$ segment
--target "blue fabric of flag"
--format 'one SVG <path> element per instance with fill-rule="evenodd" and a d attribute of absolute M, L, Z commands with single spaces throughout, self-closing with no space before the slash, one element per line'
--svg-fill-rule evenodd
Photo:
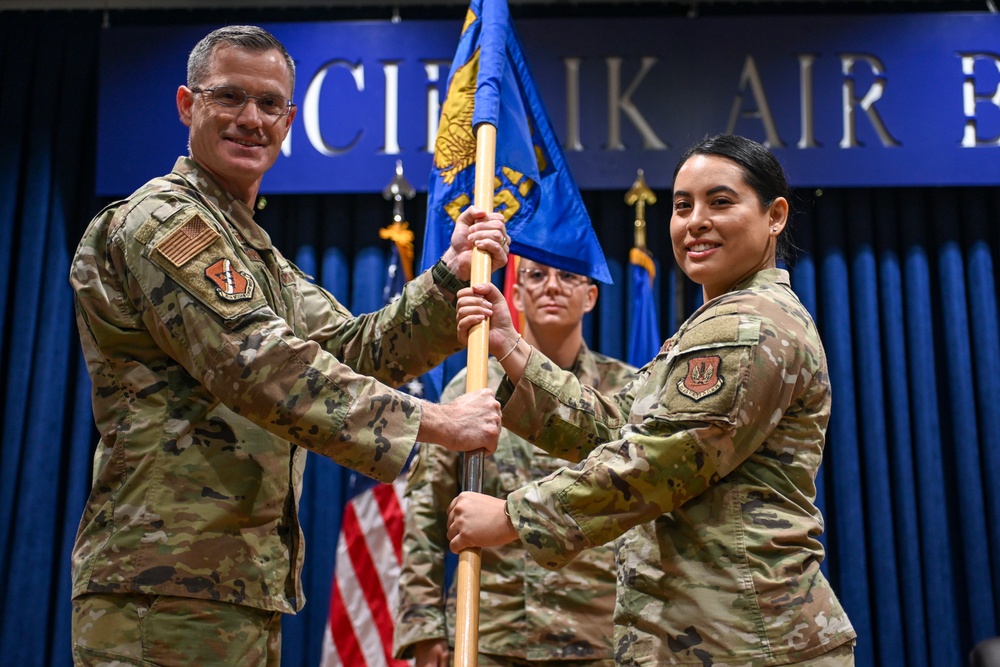
<path fill-rule="evenodd" d="M 630 364 L 640 368 L 653 359 L 662 345 L 652 286 L 654 274 L 649 269 L 655 266 L 651 256 L 637 248 L 633 248 L 630 254 L 630 272 L 632 299 L 631 318 L 627 359 Z"/>
<path fill-rule="evenodd" d="M 503 213 L 512 242 L 510 251 L 547 265 L 588 276 L 607 284 L 612 282 L 600 244 L 527 65 L 505 0 L 472 0 L 453 63 L 442 111 L 429 186 L 427 220 L 421 267 L 429 267 L 446 251 L 458 214 L 474 201 L 476 142 L 475 127 L 488 122 L 497 128 L 494 209 Z"/>

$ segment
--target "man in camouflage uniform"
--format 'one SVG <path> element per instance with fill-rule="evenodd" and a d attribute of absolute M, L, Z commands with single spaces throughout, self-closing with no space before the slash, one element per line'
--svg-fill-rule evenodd
<path fill-rule="evenodd" d="M 612 619 L 615 597 L 614 553 L 610 545 L 589 550 L 557 573 L 549 571 L 532 562 L 523 544 L 518 542 L 482 551 L 478 647 L 480 667 L 503 666 L 558 667 L 613 666 Z M 462 466 L 457 453 L 432 445 L 422 446 L 408 476 L 406 522 L 395 638 L 397 657 L 416 657 L 415 667 L 448 667 L 449 643 L 454 644 L 456 585 L 452 586 L 445 603 L 446 508 L 462 487 Z M 616 392 L 633 377 L 636 369 L 621 361 L 590 351 L 583 339 L 582 319 L 596 304 L 598 288 L 585 277 L 553 269 L 526 259 L 521 260 L 514 295 L 515 306 L 525 314 L 524 338 L 584 383 L 604 392 Z M 496 452 L 484 460 L 483 492 L 504 499 L 507 494 L 566 465 L 567 461 L 549 455 L 509 431 L 502 431 Z M 466 381 L 464 371 L 454 378 L 441 397 L 446 402 L 464 394 Z M 490 359 L 488 385 L 494 389 L 503 378 L 503 369 L 495 359 Z"/>
<path fill-rule="evenodd" d="M 628 387 L 616 396 L 601 395 L 555 367 L 543 354 L 518 340 L 502 366 L 508 376 L 497 392 L 504 405 L 504 426 L 558 456 L 583 461 L 509 494 L 505 501 L 465 492 L 450 507 L 448 536 L 453 550 L 500 544 L 519 537 L 534 560 L 548 568 L 562 568 L 586 549 L 616 539 L 618 598 L 615 613 L 616 661 L 622 666 L 709 665 L 717 667 L 852 666 L 855 631 L 823 573 L 822 516 L 815 504 L 815 478 L 820 467 L 831 404 L 831 390 L 824 350 L 812 318 L 791 289 L 788 272 L 776 267 L 775 245 L 788 216 L 787 181 L 773 156 L 762 146 L 741 137 L 722 135 L 705 140 L 680 159 L 674 182 L 674 211 L 670 225 L 675 258 L 685 274 L 703 287 L 705 301 Z M 489 284 L 460 292 L 461 331 L 491 315 L 490 350 L 509 350 L 514 334 L 501 295 Z"/>
<path fill-rule="evenodd" d="M 503 265 L 507 240 L 500 216 L 468 210 L 458 219 L 451 247 L 436 266 L 407 285 L 401 298 L 377 313 L 355 317 L 284 258 L 253 219 L 253 206 L 262 177 L 274 162 L 294 116 L 294 64 L 281 44 L 260 28 L 236 26 L 213 32 L 196 46 L 189 59 L 187 85 L 178 88 L 177 103 L 182 122 L 190 128 L 190 157 L 179 158 L 171 174 L 150 181 L 126 200 L 112 205 L 93 220 L 78 248 L 71 271 L 82 344 L 93 385 L 93 409 L 101 438 L 94 457 L 93 484 L 73 551 L 74 661 L 79 665 L 277 665 L 280 658 L 280 613 L 295 613 L 305 604 L 300 579 L 304 550 L 297 512 L 307 449 L 383 481 L 395 480 L 417 439 L 459 448 L 493 447 L 499 432 L 499 408 L 489 389 L 469 395 L 455 407 L 426 403 L 391 388 L 433 367 L 456 350 L 454 294 L 468 278 L 471 249 L 475 244 Z"/>

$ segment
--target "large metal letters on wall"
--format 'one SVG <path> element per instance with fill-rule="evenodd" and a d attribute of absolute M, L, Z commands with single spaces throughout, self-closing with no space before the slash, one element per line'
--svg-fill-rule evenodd
<path fill-rule="evenodd" d="M 668 188 L 677 158 L 688 145 L 709 134 L 731 131 L 768 143 L 785 166 L 794 186 L 1000 185 L 1000 15 L 948 13 L 850 16 L 521 20 L 516 23 L 531 68 L 580 189 L 626 189 L 641 166 L 653 188 Z M 265 26 L 288 47 L 297 64 L 296 117 L 276 165 L 264 178 L 261 193 L 378 192 L 401 158 L 415 187 L 426 190 L 437 118 L 462 22 L 405 20 L 401 22 L 278 23 Z M 99 195 L 126 195 L 152 175 L 168 172 L 177 156 L 186 153 L 187 128 L 179 122 L 174 101 L 178 85 L 184 83 L 187 52 L 212 26 L 108 27 L 102 39 L 97 179 Z"/>

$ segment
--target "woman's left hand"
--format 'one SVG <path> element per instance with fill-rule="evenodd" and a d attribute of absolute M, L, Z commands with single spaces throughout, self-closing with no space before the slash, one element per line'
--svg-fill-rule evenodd
<path fill-rule="evenodd" d="M 491 282 L 462 289 L 458 292 L 456 306 L 457 312 L 458 336 L 461 343 L 467 344 L 471 328 L 490 317 L 489 352 L 499 358 L 516 344 L 519 335 L 513 325 L 512 318 L 506 302 L 502 294 Z"/>

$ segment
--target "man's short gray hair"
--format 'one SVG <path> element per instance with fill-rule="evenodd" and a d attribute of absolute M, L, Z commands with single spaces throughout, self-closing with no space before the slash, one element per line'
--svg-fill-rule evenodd
<path fill-rule="evenodd" d="M 189 56 L 187 67 L 187 87 L 192 88 L 198 87 L 201 81 L 208 75 L 212 52 L 217 45 L 224 44 L 256 52 L 279 51 L 285 60 L 290 73 L 291 90 L 294 91 L 295 79 L 295 64 L 285 48 L 275 37 L 265 30 L 256 26 L 238 25 L 224 27 L 211 32 L 195 45 Z"/>

